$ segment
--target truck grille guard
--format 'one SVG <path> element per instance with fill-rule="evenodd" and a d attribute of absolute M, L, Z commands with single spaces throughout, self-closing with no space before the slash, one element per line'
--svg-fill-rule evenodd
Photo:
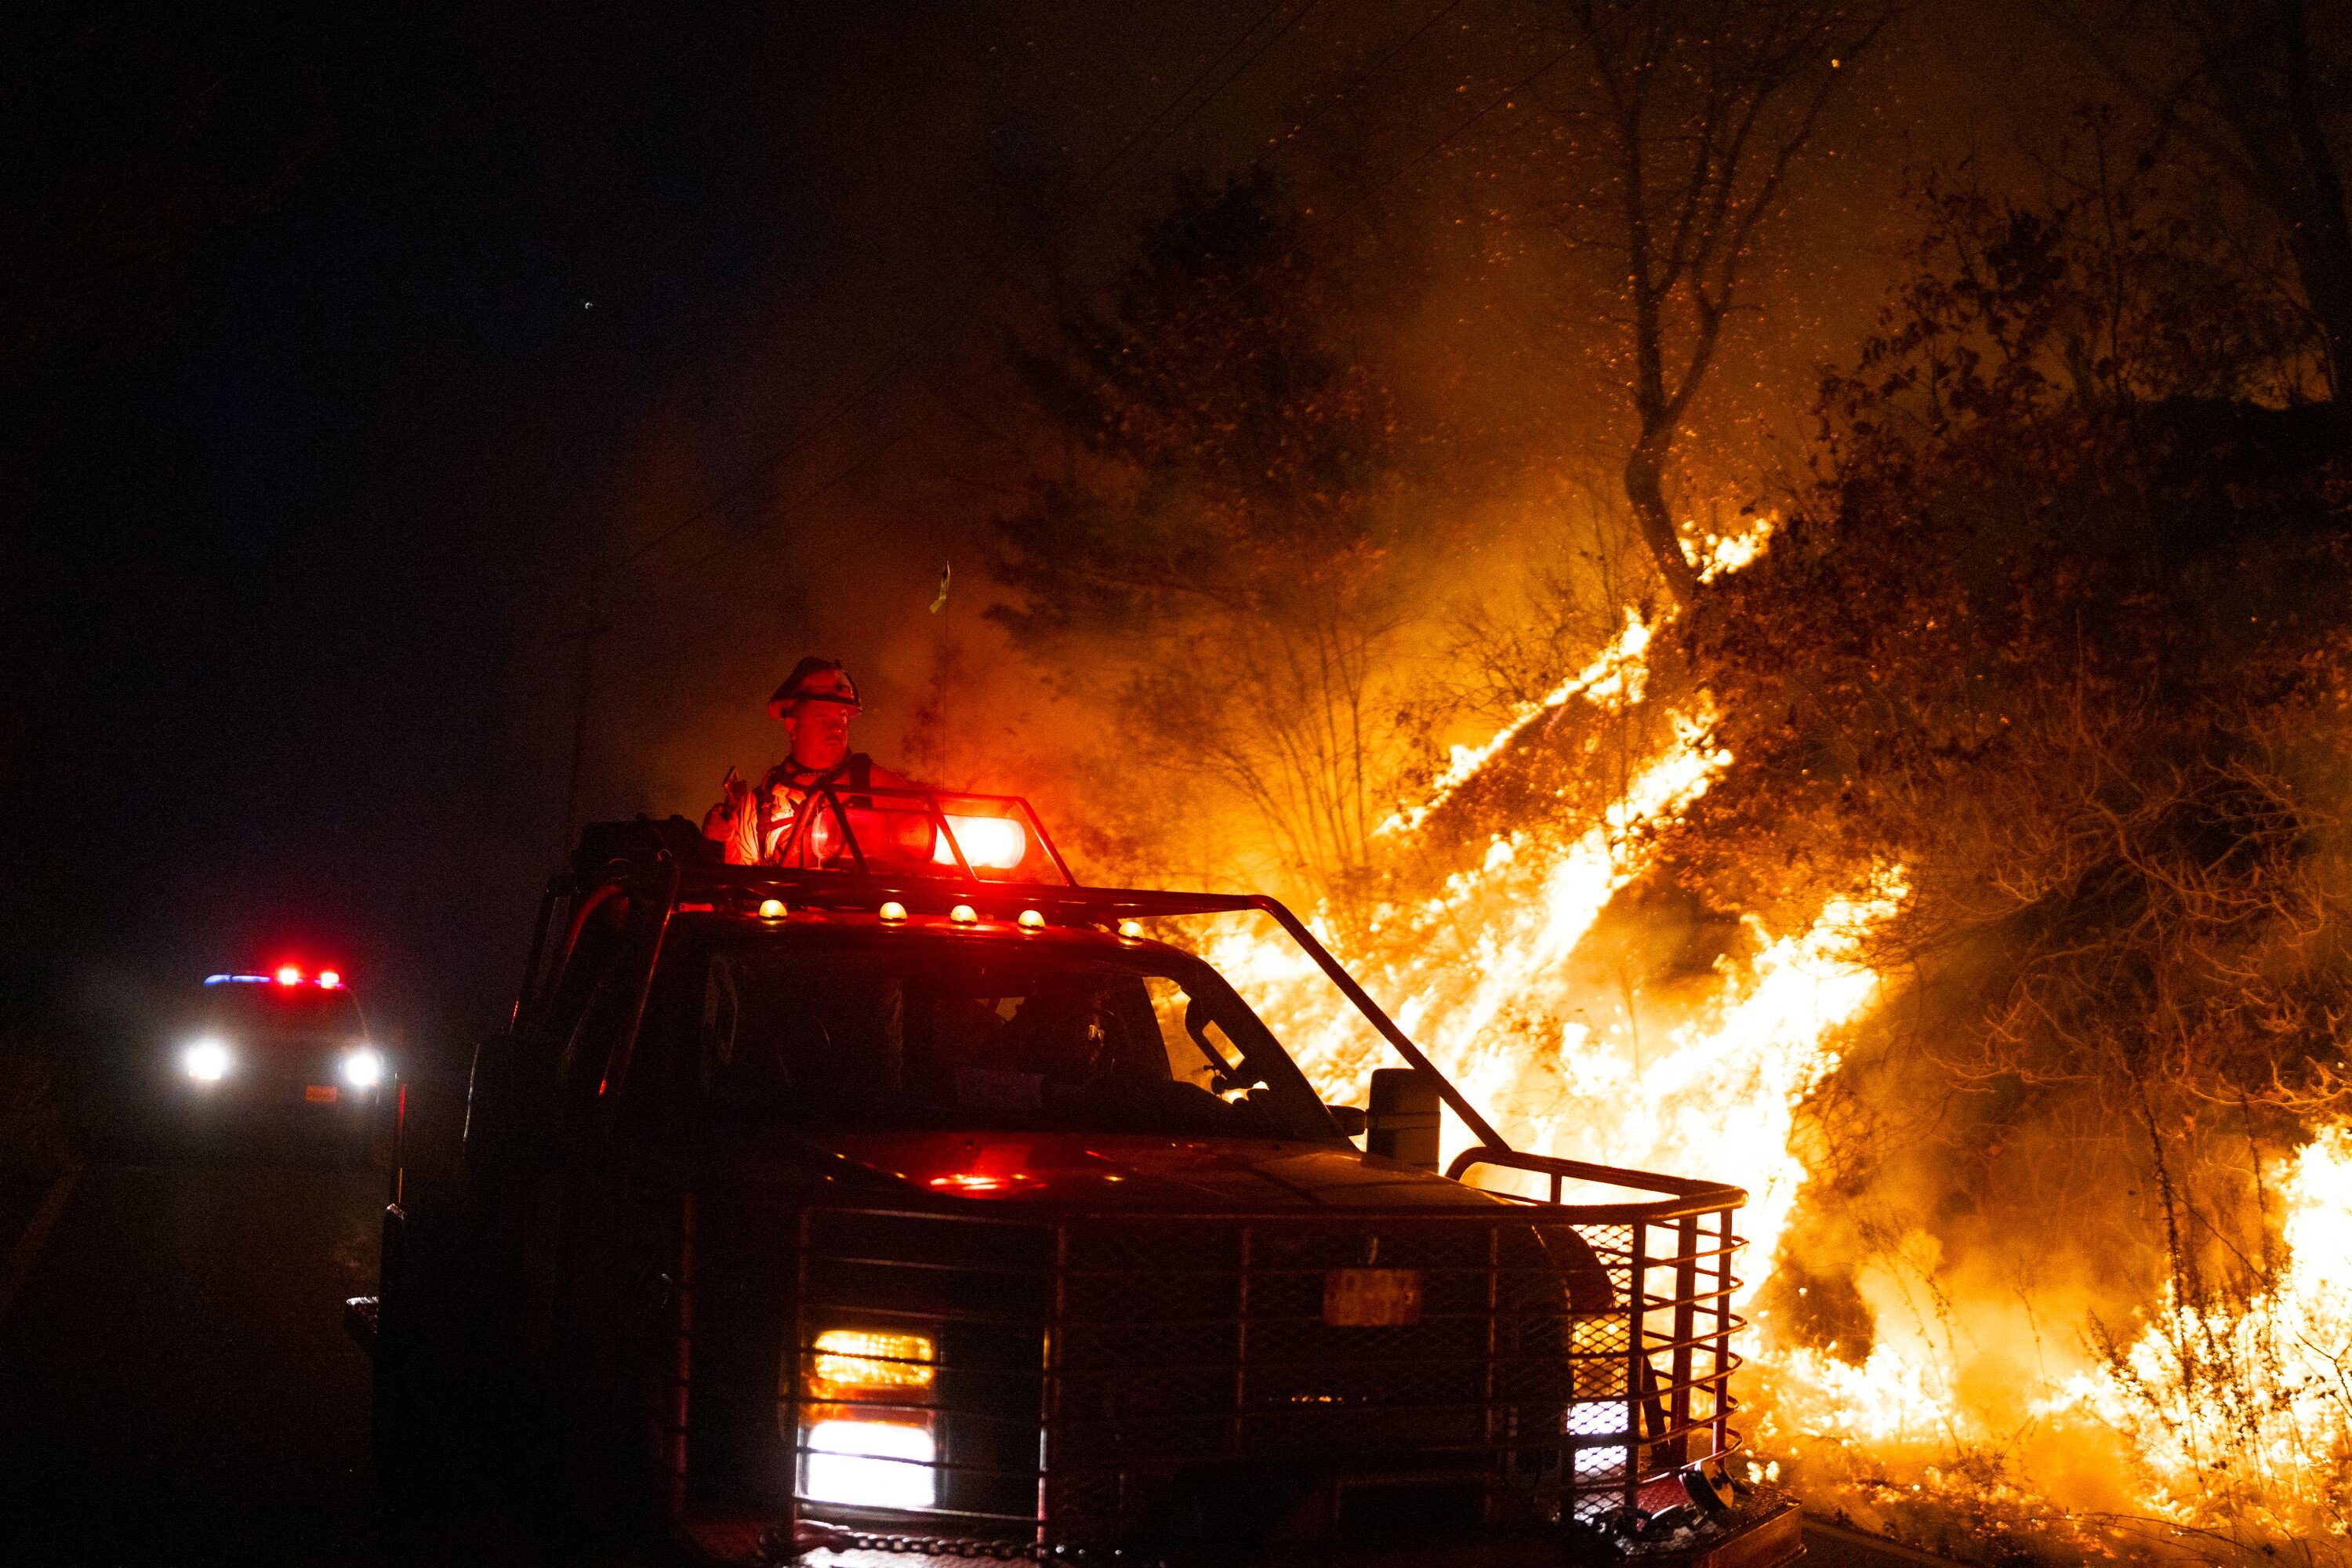
<path fill-rule="evenodd" d="M 935 1434 L 936 1507 L 874 1510 L 801 1499 L 795 1517 L 863 1528 L 1085 1547 L 1198 1526 L 1201 1512 L 1318 1535 L 1433 1508 L 1465 1529 L 1549 1530 L 1577 1524 L 1622 1527 L 1683 1499 L 1679 1473 L 1734 1452 L 1732 1257 L 1738 1190 L 1491 1149 L 1464 1154 L 1452 1174 L 1488 1163 L 1548 1180 L 1550 1195 L 1474 1206 L 1250 1214 L 1022 1213 L 1018 1208 L 795 1206 L 790 1310 L 771 1447 L 803 1492 L 812 1423 L 845 1410 L 811 1394 L 821 1332 L 844 1326 L 934 1337 L 937 1379 L 929 1390 L 856 1402 L 859 1419 L 923 1425 Z M 1419 1320 L 1381 1327 L 1327 1322 L 1324 1290 L 1333 1269 L 1408 1269 L 1422 1277 Z M 1605 1183 L 1666 1194 L 1617 1205 L 1560 1202 L 1566 1183 Z"/>

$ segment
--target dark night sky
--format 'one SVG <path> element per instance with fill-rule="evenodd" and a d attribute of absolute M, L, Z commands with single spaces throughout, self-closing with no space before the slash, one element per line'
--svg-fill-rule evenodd
<path fill-rule="evenodd" d="M 146 984 L 293 954 L 340 961 L 423 1026 L 472 1027 L 491 1015 L 519 958 L 535 885 L 558 855 L 575 656 L 591 564 L 629 559 L 607 577 L 583 805 L 593 814 L 697 808 L 720 759 L 757 767 L 775 743 L 760 707 L 780 669 L 812 647 L 854 659 L 874 710 L 866 742 L 886 751 L 921 678 L 921 612 L 942 557 L 968 554 L 979 505 L 888 438 L 942 415 L 1032 295 L 1003 287 L 928 335 L 935 312 L 1043 229 L 1076 255 L 1110 255 L 1174 167 L 1233 168 L 1316 90 L 1429 19 L 1430 0 L 1286 16 L 1253 0 L 1079 6 L 984 5 L 190 7 L 153 15 L 37 6 L 0 24 L 0 125 L 19 153 L 0 193 L 0 795 L 13 841 L 0 890 L 11 1008 L 36 1006 L 56 976 Z M 1381 82 L 1403 138 L 1453 112 L 1483 8 L 1474 0 Z M 1205 110 L 1153 118 L 1178 88 L 1242 39 L 1267 51 Z M 1146 130 L 1098 195 L 1072 187 Z M 871 402 L 844 396 L 912 349 L 915 356 Z"/>
<path fill-rule="evenodd" d="M 20 1007 L 58 971 L 142 984 L 295 953 L 341 961 L 415 1016 L 478 1020 L 518 960 L 534 884 L 555 858 L 583 574 L 690 511 L 711 515 L 607 587 L 606 680 L 715 660 L 753 747 L 770 665 L 811 635 L 856 657 L 877 646 L 840 614 L 812 610 L 795 552 L 834 548 L 773 506 L 888 415 L 886 401 L 858 406 L 821 447 L 791 445 L 997 243 L 996 226 L 1140 122 L 1165 73 L 1203 64 L 1263 8 L 1168 5 L 1110 22 L 1050 6 L 730 6 L 197 8 L 174 16 L 45 9 L 6 24 L 12 141 L 40 153 L 10 178 L 10 331 L 22 347 L 6 382 L 7 631 L 8 975 Z M 655 803 L 593 737 L 587 806 L 610 811 Z M 907 594 L 937 572 L 919 539 L 904 552 Z M 698 567 L 712 548 L 749 535 L 732 561 Z M 867 575 L 895 555 L 851 544 Z"/>

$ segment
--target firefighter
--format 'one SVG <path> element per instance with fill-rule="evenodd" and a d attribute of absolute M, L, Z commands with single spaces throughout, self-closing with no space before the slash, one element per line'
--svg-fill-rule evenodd
<path fill-rule="evenodd" d="M 789 847 L 806 856 L 808 845 L 793 846 L 793 829 L 802 805 L 815 789 L 830 786 L 841 791 L 910 788 L 911 781 L 875 764 L 868 755 L 849 749 L 849 722 L 863 709 L 854 682 L 839 660 L 813 656 L 802 658 L 769 700 L 770 716 L 787 724 L 790 754 L 753 787 L 730 768 L 722 784 L 723 797 L 704 817 L 703 834 L 724 844 L 727 861 L 733 864 L 775 863 Z"/>

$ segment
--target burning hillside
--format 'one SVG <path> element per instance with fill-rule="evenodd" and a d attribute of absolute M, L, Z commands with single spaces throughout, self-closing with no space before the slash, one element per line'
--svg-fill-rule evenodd
<path fill-rule="evenodd" d="M 1845 1282 L 1818 1208 L 1830 1203 L 1821 1090 L 1857 1037 L 1913 977 L 1873 967 L 1910 889 L 1904 868 L 1884 863 L 1797 929 L 1775 932 L 1753 919 L 1705 984 L 1647 1004 L 1599 993 L 1579 953 L 1612 902 L 1654 869 L 1664 834 L 1736 762 L 1703 701 L 1668 718 L 1672 742 L 1638 769 L 1601 822 L 1564 810 L 1490 837 L 1484 854 L 1423 900 L 1381 907 L 1353 938 L 1328 921 L 1324 933 L 1516 1146 L 1554 1155 L 1736 1179 L 1750 1189 L 1741 1310 L 1751 1318 L 1751 1473 L 1793 1483 L 1818 1506 L 1970 1552 L 2019 1530 L 2069 1551 L 2225 1531 L 2251 1549 L 2265 1539 L 2342 1540 L 2352 1462 L 2352 1320 L 2342 1308 L 2352 1245 L 2352 1126 L 2336 1124 L 2268 1173 L 2276 1215 L 2265 1285 L 2229 1301 L 2187 1302 L 2178 1283 L 2126 1321 L 2079 1315 L 2079 1299 L 2020 1274 L 2003 1301 L 1972 1268 L 1952 1268 L 1929 1229 L 1878 1235 L 1876 1253 Z M 1209 946 L 1335 1100 L 1358 1100 L 1383 1049 L 1286 943 L 1232 931 Z M 1401 849 L 1485 768 L 1500 765 L 1530 725 L 1571 704 L 1612 711 L 1647 700 L 1652 626 L 1632 616 L 1592 663 L 1481 743 L 1458 747 L 1423 798 L 1381 825 Z M 1820 1277 L 1854 1298 L 1843 1343 L 1802 1281 Z M 1455 1126 L 1447 1156 L 1469 1142 Z"/>
<path fill-rule="evenodd" d="M 1564 11 L 1547 59 L 1460 123 L 1533 109 L 1509 131 L 1357 232 L 1334 167 L 1185 188 L 1124 269 L 1024 342 L 1029 482 L 992 535 L 997 626 L 1103 741 L 1071 816 L 1114 822 L 1089 848 L 1131 873 L 1286 883 L 1348 963 L 1514 1142 L 1545 1153 L 1700 1173 L 1746 1185 L 1752 1461 L 1820 1506 L 1973 1554 L 2157 1552 L 2345 1561 L 2347 1344 L 2330 1292 L 2345 1264 L 2343 1020 L 2352 1016 L 2352 541 L 2339 386 L 2352 351 L 2352 259 L 2333 156 L 2289 110 L 2326 48 L 2294 14 L 2199 5 L 2074 16 L 2089 59 L 2150 112 L 2087 101 L 2007 192 L 1969 162 L 1909 171 L 1879 312 L 1803 399 L 1783 362 L 1731 388 L 1720 360 L 1746 312 L 1822 256 L 1764 240 L 1881 9 L 1639 4 Z M 1229 934 L 1211 945 L 1335 1099 L 1358 1099 L 1378 1051 L 1314 975 L 1269 943 Z M 2198 164 L 2179 161 L 2175 112 L 2197 123 Z"/>

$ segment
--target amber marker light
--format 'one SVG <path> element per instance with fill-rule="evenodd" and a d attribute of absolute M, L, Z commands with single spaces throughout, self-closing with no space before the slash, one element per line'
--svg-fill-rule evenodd
<path fill-rule="evenodd" d="M 1138 939 L 1144 935 L 1140 923 L 1130 919 L 1120 922 L 1118 929 L 1118 933 L 1122 938 Z"/>
<path fill-rule="evenodd" d="M 762 901 L 758 908 L 758 913 L 761 918 L 770 920 L 782 919 L 789 912 L 786 905 L 782 900 L 769 899 Z"/>
<path fill-rule="evenodd" d="M 1033 909 L 1022 910 L 1018 918 L 1018 923 L 1023 929 L 1033 930 L 1043 929 L 1046 922 L 1041 911 Z"/>
<path fill-rule="evenodd" d="M 973 907 L 968 904 L 959 903 L 950 910 L 950 918 L 951 921 L 960 924 L 971 924 L 976 922 L 978 916 Z"/>
<path fill-rule="evenodd" d="M 323 989 L 339 989 L 342 983 L 341 974 L 336 971 L 331 969 L 320 971 L 316 979 L 317 984 Z"/>
<path fill-rule="evenodd" d="M 829 1400 L 854 1399 L 861 1395 L 889 1395 L 929 1390 L 936 1381 L 936 1342 L 927 1335 L 882 1331 L 836 1329 L 821 1331 L 814 1339 L 808 1376 L 808 1392 L 815 1398 Z"/>
<path fill-rule="evenodd" d="M 908 911 L 902 903 L 891 900 L 881 904 L 877 911 L 878 919 L 885 923 L 900 923 L 908 920 Z"/>

